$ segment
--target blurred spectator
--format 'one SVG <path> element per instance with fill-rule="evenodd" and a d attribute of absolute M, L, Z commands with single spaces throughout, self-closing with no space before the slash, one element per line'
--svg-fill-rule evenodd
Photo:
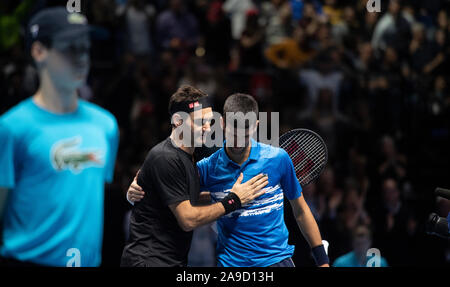
<path fill-rule="evenodd" d="M 290 29 L 291 21 L 291 7 L 288 1 L 284 0 L 271 0 L 265 1 L 261 4 L 261 18 L 263 25 L 265 28 L 265 47 L 279 43 L 288 37 Z"/>
<path fill-rule="evenodd" d="M 331 22 L 333 26 L 332 31 L 333 37 L 337 43 L 343 44 L 345 39 L 350 38 L 353 43 L 351 44 L 355 44 L 355 36 L 358 32 L 360 28 L 359 23 L 356 18 L 355 9 L 351 6 L 346 6 L 343 10 L 342 16 L 342 20 L 334 24 Z"/>
<path fill-rule="evenodd" d="M 323 214 L 326 205 L 325 200 L 326 200 L 324 196 L 318 196 L 316 184 L 313 182 L 308 185 L 304 187 L 302 192 L 305 197 L 305 201 L 306 201 L 313 214 L 316 221 L 320 222 L 322 214 Z"/>
<path fill-rule="evenodd" d="M 264 31 L 259 24 L 258 19 L 259 15 L 257 10 L 249 10 L 247 13 L 246 24 L 245 28 L 242 33 L 239 44 L 239 63 L 241 68 L 259 68 L 264 65 L 264 61 L 262 55 L 262 50 L 264 35 Z"/>
<path fill-rule="evenodd" d="M 231 24 L 232 38 L 236 40 L 239 40 L 244 29 L 245 29 L 247 16 L 246 15 L 247 11 L 250 10 L 255 9 L 255 6 L 252 0 L 225 0 L 223 5 L 223 9 L 229 16 L 231 20 Z"/>
<path fill-rule="evenodd" d="M 376 215 L 372 215 L 376 223 L 376 230 L 377 236 L 376 240 L 382 251 L 391 265 L 408 265 L 412 263 L 408 258 L 408 250 L 407 245 L 409 232 L 414 232 L 414 230 L 407 231 L 410 228 L 415 229 L 417 225 L 412 225 L 415 221 L 411 216 L 411 210 L 403 201 L 401 197 L 401 192 L 398 186 L 398 182 L 392 178 L 386 178 L 382 184 L 382 206 L 376 211 Z"/>
<path fill-rule="evenodd" d="M 449 89 L 445 80 L 443 76 L 441 74 L 435 78 L 433 89 L 429 93 L 426 100 L 427 102 L 427 109 L 429 113 L 436 116 L 441 115 L 450 110 L 450 94 Z"/>
<path fill-rule="evenodd" d="M 373 39 L 371 38 L 374 33 L 375 28 L 378 22 L 379 13 L 372 13 L 368 11 L 364 10 L 364 22 L 362 23 L 360 32 L 358 33 L 363 41 L 367 41 L 369 42 Z"/>
<path fill-rule="evenodd" d="M 19 3 L 18 5 L 16 1 L 2 1 L 0 4 L 0 52 L 3 52 L 14 46 L 19 44 L 21 39 L 21 25 L 25 18 L 33 3 L 33 0 L 26 0 Z"/>
<path fill-rule="evenodd" d="M 332 25 L 336 25 L 341 23 L 342 19 L 343 10 L 337 5 L 337 1 L 335 0 L 325 0 L 324 3 L 323 10 L 324 14 L 328 17 L 329 21 Z"/>
<path fill-rule="evenodd" d="M 213 69 L 207 65 L 197 58 L 192 58 L 189 62 L 186 68 L 184 77 L 180 79 L 180 80 L 177 86 L 190 85 L 196 87 L 209 95 L 211 101 L 214 101 L 214 97 L 216 92 L 216 82 L 214 76 Z"/>
<path fill-rule="evenodd" d="M 265 50 L 265 55 L 268 61 L 270 62 L 278 68 L 283 69 L 294 69 L 299 68 L 303 64 L 310 60 L 314 56 L 314 52 L 308 45 L 306 38 L 305 32 L 303 28 L 298 25 L 294 30 L 292 38 L 287 38 L 279 43 L 271 45 L 270 47 Z"/>
<path fill-rule="evenodd" d="M 354 228 L 352 235 L 352 242 L 353 250 L 346 254 L 341 256 L 334 261 L 333 267 L 373 267 L 368 265 L 368 261 L 372 258 L 369 258 L 368 250 L 371 248 L 372 242 L 372 235 L 370 230 L 368 226 L 364 225 L 359 225 Z M 379 262 L 379 266 L 375 267 L 387 267 L 388 265 L 386 259 L 380 255 L 380 258 L 374 259 Z"/>
<path fill-rule="evenodd" d="M 159 45 L 164 49 L 171 49 L 177 51 L 182 51 L 186 49 L 190 49 L 196 47 L 199 39 L 199 33 L 196 18 L 187 9 L 182 0 L 170 0 L 170 7 L 159 15 L 157 19 L 157 37 Z"/>
<path fill-rule="evenodd" d="M 117 16 L 125 18 L 126 34 L 125 42 L 127 45 L 126 49 L 132 54 L 136 56 L 140 56 L 149 57 L 153 49 L 152 46 L 152 41 L 151 33 L 152 29 L 151 24 L 156 11 L 154 7 L 148 4 L 143 0 L 130 0 L 124 5 L 118 6 L 116 12 Z"/>
<path fill-rule="evenodd" d="M 326 15 L 323 14 L 321 1 L 317 0 L 290 0 L 292 15 L 293 20 L 296 22 L 300 20 L 304 17 L 308 15 L 311 15 L 311 8 L 314 13 L 315 13 L 323 20 L 325 19 Z"/>
<path fill-rule="evenodd" d="M 366 196 L 366 192 L 359 193 L 355 186 L 350 186 L 346 189 L 344 199 L 342 203 L 342 215 L 344 222 L 346 230 L 352 230 L 359 224 L 363 224 L 367 225 L 371 223 L 371 220 L 367 212 L 364 207 Z"/>
<path fill-rule="evenodd" d="M 383 50 L 389 45 L 395 46 L 398 51 L 402 51 L 409 42 L 410 36 L 410 27 L 411 23 L 402 15 L 401 8 L 400 0 L 390 0 L 387 13 L 380 19 L 375 28 L 373 35 L 372 41 L 372 45 L 377 53 L 379 49 Z"/>
<path fill-rule="evenodd" d="M 338 97 L 340 89 L 340 85 L 343 77 L 342 73 L 338 70 L 334 70 L 329 55 L 322 54 L 320 59 L 316 59 L 318 62 L 318 69 L 304 69 L 300 71 L 300 81 L 307 87 L 307 111 L 312 111 L 315 106 L 316 108 L 320 91 L 329 90 L 331 97 L 331 111 L 333 112 L 337 111 L 338 105 Z"/>
<path fill-rule="evenodd" d="M 321 201 L 327 205 L 325 206 L 319 206 L 319 213 L 320 217 L 325 216 L 330 219 L 335 219 L 337 214 L 337 209 L 341 203 L 343 198 L 343 191 L 337 187 L 335 177 L 335 172 L 331 167 L 327 167 L 323 172 L 321 176 L 317 185 L 319 197 L 323 197 L 327 200 Z"/>
<path fill-rule="evenodd" d="M 207 13 L 207 24 L 204 28 L 206 29 L 205 42 L 206 56 L 212 64 L 224 65 L 228 64 L 230 55 L 230 48 L 232 44 L 231 23 L 229 19 L 225 14 L 223 8 L 223 0 L 214 0 L 209 5 Z"/>
<path fill-rule="evenodd" d="M 381 149 L 382 161 L 378 168 L 380 178 L 392 177 L 398 180 L 403 180 L 406 176 L 406 171 L 405 167 L 407 163 L 405 156 L 397 152 L 396 146 L 394 140 L 389 136 L 384 136 L 381 141 Z M 392 184 L 392 180 L 387 183 Z"/>

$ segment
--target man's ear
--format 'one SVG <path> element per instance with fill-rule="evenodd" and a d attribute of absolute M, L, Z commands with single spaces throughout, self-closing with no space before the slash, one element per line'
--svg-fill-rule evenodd
<path fill-rule="evenodd" d="M 252 135 L 256 134 L 258 129 L 259 124 L 259 120 L 258 119 L 255 123 L 255 124 L 252 131 L 251 130 Z"/>
<path fill-rule="evenodd" d="M 223 118 L 221 115 L 220 119 L 220 123 L 222 131 L 223 130 L 225 126 L 225 123 Z"/>
<path fill-rule="evenodd" d="M 173 113 L 172 120 L 172 125 L 175 125 L 173 126 L 178 127 L 182 125 L 183 124 L 183 120 L 181 116 L 177 113 L 175 113 L 174 115 Z"/>
<path fill-rule="evenodd" d="M 39 65 L 41 64 L 47 59 L 48 55 L 48 50 L 41 42 L 37 41 L 36 41 L 32 44 L 31 49 L 31 55 L 34 60 L 38 66 Z"/>

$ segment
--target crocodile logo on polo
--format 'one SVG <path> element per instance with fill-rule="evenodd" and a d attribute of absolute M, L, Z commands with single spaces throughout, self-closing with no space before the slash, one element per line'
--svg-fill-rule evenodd
<path fill-rule="evenodd" d="M 66 139 L 61 140 L 57 142 L 52 146 L 51 153 L 51 161 L 53 166 L 55 170 L 60 171 L 68 169 L 76 173 L 80 172 L 81 170 L 90 166 L 100 166 L 104 163 L 100 160 L 101 152 L 97 150 L 81 150 L 80 147 L 82 140 L 80 136 L 77 137 Z"/>

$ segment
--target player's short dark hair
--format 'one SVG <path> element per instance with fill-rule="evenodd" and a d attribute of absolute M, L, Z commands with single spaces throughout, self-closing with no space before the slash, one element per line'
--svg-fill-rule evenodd
<path fill-rule="evenodd" d="M 208 96 L 207 94 L 200 90 L 192 86 L 188 85 L 184 85 L 180 87 L 179 87 L 176 92 L 172 95 L 169 101 L 169 105 L 168 109 L 170 114 L 170 112 L 174 103 L 182 102 L 195 101 Z"/>
<path fill-rule="evenodd" d="M 228 97 L 225 102 L 224 105 L 223 109 L 223 113 L 225 117 L 228 112 L 235 113 L 242 112 L 244 115 L 250 112 L 254 112 L 257 116 L 259 112 L 258 104 L 254 98 L 250 95 L 241 93 L 235 93 Z"/>

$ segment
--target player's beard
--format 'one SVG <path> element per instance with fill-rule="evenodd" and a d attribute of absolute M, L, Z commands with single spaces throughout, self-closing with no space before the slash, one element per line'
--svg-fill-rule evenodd
<path fill-rule="evenodd" d="M 241 155 L 245 153 L 249 145 L 249 142 L 247 142 L 244 147 L 236 147 L 234 146 L 228 147 L 228 149 L 232 154 L 237 155 Z M 234 144 L 235 145 L 237 145 L 236 141 Z"/>

